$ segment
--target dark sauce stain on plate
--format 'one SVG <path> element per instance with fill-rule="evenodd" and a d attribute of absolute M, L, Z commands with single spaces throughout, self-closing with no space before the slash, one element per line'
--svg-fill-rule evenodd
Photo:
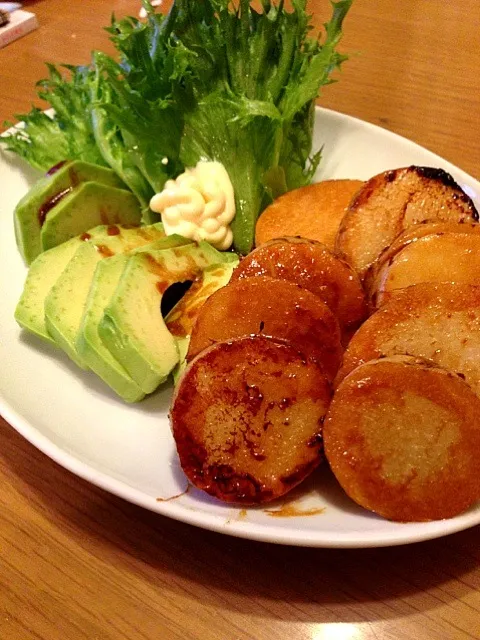
<path fill-rule="evenodd" d="M 230 517 L 225 521 L 225 525 L 231 525 L 233 521 L 234 522 L 239 522 L 244 521 L 246 520 L 248 515 L 248 510 L 245 508 L 241 508 L 235 516 Z"/>
<path fill-rule="evenodd" d="M 186 487 L 183 491 L 178 494 L 165 498 L 161 497 L 157 497 L 156 500 L 158 502 L 169 502 L 179 498 L 189 493 L 190 489 L 194 488 L 193 487 L 189 482 Z"/>
<path fill-rule="evenodd" d="M 320 515 L 327 510 L 323 507 L 318 507 L 304 508 L 292 502 L 283 504 L 279 509 L 264 509 L 264 513 L 271 517 L 280 517 L 284 518 L 289 517 L 300 517 Z"/>

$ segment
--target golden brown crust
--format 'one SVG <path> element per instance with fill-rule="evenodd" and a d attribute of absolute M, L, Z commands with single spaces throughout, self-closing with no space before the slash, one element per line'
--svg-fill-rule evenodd
<path fill-rule="evenodd" d="M 460 377 L 439 368 L 413 360 L 373 360 L 355 369 L 337 389 L 324 425 L 325 453 L 333 472 L 348 495 L 360 505 L 392 520 L 403 521 L 425 521 L 452 517 L 464 511 L 480 498 L 480 400 Z"/>
<path fill-rule="evenodd" d="M 197 487 L 227 502 L 254 504 L 270 501 L 284 494 L 298 484 L 317 467 L 323 458 L 322 425 L 331 397 L 330 385 L 317 364 L 304 358 L 291 344 L 262 336 L 252 336 L 218 343 L 200 353 L 187 367 L 175 392 L 170 417 L 181 465 L 189 480 Z"/>
<path fill-rule="evenodd" d="M 340 330 L 337 319 L 325 303 L 309 291 L 290 281 L 276 279 L 266 276 L 261 278 L 243 278 L 229 284 L 211 295 L 200 311 L 192 332 L 187 358 L 188 362 L 204 349 L 217 342 L 246 335 L 259 334 L 290 341 L 306 356 L 318 360 L 330 382 L 337 373 L 343 353 Z"/>
<path fill-rule="evenodd" d="M 327 180 L 293 190 L 282 195 L 264 210 L 257 222 L 255 232 L 255 244 L 258 246 L 272 239 L 287 236 L 299 236 L 320 241 L 333 251 L 336 234 L 342 218 L 352 198 L 364 183 L 359 180 L 339 179 L 337 180 Z"/>
<path fill-rule="evenodd" d="M 339 255 L 352 265 L 363 280 L 369 267 L 403 230 L 414 224 L 430 221 L 478 222 L 478 214 L 472 201 L 446 172 L 428 167 L 407 167 L 381 173 L 368 181 L 355 197 L 341 223 L 336 240 L 336 249 Z"/>
<path fill-rule="evenodd" d="M 376 281 L 380 270 L 393 260 L 398 253 L 413 242 L 427 236 L 448 233 L 475 234 L 480 233 L 480 224 L 467 222 L 423 222 L 409 227 L 397 236 L 389 247 L 385 248 L 377 259 L 367 270 L 363 283 L 364 289 L 369 300 L 371 300 L 375 292 Z"/>
<path fill-rule="evenodd" d="M 344 336 L 357 328 L 367 315 L 367 307 L 364 292 L 358 277 L 348 264 L 338 258 L 323 244 L 303 238 L 280 238 L 268 242 L 257 248 L 244 258 L 233 272 L 232 281 L 248 277 L 268 276 L 294 282 L 318 296 L 326 303 L 337 317 Z"/>
<path fill-rule="evenodd" d="M 425 236 L 406 246 L 394 257 L 381 268 L 373 285 L 372 303 L 378 308 L 388 300 L 395 291 L 420 283 L 442 283 L 446 282 L 476 285 L 480 284 L 480 234 L 445 233 L 440 235 L 433 235 Z"/>
<path fill-rule="evenodd" d="M 408 354 L 429 359 L 448 370 L 461 374 L 476 393 L 480 395 L 480 360 L 478 356 L 480 352 L 480 286 L 453 284 L 439 284 L 421 283 L 398 291 L 394 297 L 371 316 L 356 333 L 350 342 L 344 354 L 343 364 L 336 379 L 336 385 L 360 364 L 384 356 Z"/>

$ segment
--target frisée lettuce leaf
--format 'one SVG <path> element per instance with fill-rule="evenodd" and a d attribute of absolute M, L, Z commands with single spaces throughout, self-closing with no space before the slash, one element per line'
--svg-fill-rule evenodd
<path fill-rule="evenodd" d="M 53 166 L 67 159 L 77 159 L 104 166 L 108 164 L 103 158 L 96 144 L 90 116 L 90 95 L 88 86 L 89 66 L 80 66 L 64 65 L 60 68 L 52 64 L 47 64 L 49 74 L 48 78 L 37 82 L 37 92 L 39 97 L 47 102 L 54 112 L 48 114 L 35 107 L 29 114 L 19 114 L 15 117 L 23 123 L 23 127 L 16 127 L 11 134 L 1 138 L 7 149 L 15 152 L 25 159 L 30 165 L 44 172 L 48 171 Z M 11 127 L 11 122 L 5 124 Z"/>
<path fill-rule="evenodd" d="M 324 86 L 332 82 L 331 74 L 347 57 L 336 51 L 342 34 L 342 24 L 353 0 L 331 1 L 332 16 L 319 37 L 312 36 L 306 0 L 291 0 L 288 10 L 282 0 L 262 0 L 254 6 L 247 0 L 175 0 L 167 16 L 156 13 L 148 1 L 142 0 L 148 15 L 145 22 L 134 18 L 114 19 L 107 29 L 117 52 L 115 58 L 96 51 L 89 67 L 68 67 L 71 78 L 65 78 L 50 65 L 50 79 L 40 85 L 41 95 L 56 111 L 51 118 L 37 109 L 23 117 L 26 127 L 7 138 L 7 145 L 35 166 L 45 169 L 66 158 L 80 158 L 112 167 L 144 206 L 152 194 L 161 190 L 166 181 L 202 160 L 214 160 L 224 164 L 234 188 L 237 213 L 233 223 L 234 248 L 245 255 L 253 246 L 255 221 L 268 203 L 285 191 L 305 185 L 311 181 L 320 160 L 320 151 L 312 149 L 315 100 Z"/>
<path fill-rule="evenodd" d="M 149 202 L 154 192 L 151 186 L 136 165 L 131 155 L 126 152 L 126 147 L 118 125 L 108 114 L 108 107 L 113 108 L 112 104 L 116 97 L 114 89 L 105 77 L 103 67 L 105 63 L 104 54 L 97 52 L 93 55 L 92 74 L 89 85 L 91 100 L 91 120 L 94 137 L 103 158 L 137 197 L 144 212 L 144 220 L 147 224 L 157 221 L 149 214 Z"/>
<path fill-rule="evenodd" d="M 312 152 L 314 102 L 322 86 L 331 82 L 331 73 L 347 58 L 335 51 L 340 39 L 343 20 L 351 4 L 351 0 L 332 2 L 332 19 L 325 27 L 325 41 L 309 37 L 310 23 L 305 0 L 292 0 L 292 11 L 287 11 L 282 1 L 278 4 L 264 0 L 260 11 L 255 10 L 248 0 L 241 0 L 235 9 L 228 0 L 213 0 L 195 3 L 182 0 L 176 2 L 178 12 L 177 23 L 183 46 L 198 54 L 194 61 L 191 82 L 194 97 L 193 108 L 185 111 L 185 127 L 181 150 L 181 161 L 189 166 L 202 159 L 217 160 L 224 164 L 233 183 L 236 199 L 236 215 L 233 222 L 234 246 L 240 253 L 247 253 L 253 246 L 255 222 L 264 207 L 275 197 L 286 191 L 310 183 L 320 159 L 320 152 Z M 198 28 L 202 4 L 207 4 L 214 15 L 207 27 Z"/>

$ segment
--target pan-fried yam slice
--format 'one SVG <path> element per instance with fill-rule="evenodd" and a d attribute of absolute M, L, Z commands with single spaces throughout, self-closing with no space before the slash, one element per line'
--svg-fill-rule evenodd
<path fill-rule="evenodd" d="M 260 334 L 289 341 L 306 356 L 316 359 L 322 366 L 329 380 L 333 380 L 338 370 L 343 352 L 340 340 L 340 331 L 337 319 L 326 305 L 315 295 L 292 282 L 265 277 L 260 278 L 246 278 L 235 281 L 212 294 L 203 306 L 195 323 L 191 336 L 187 359 L 190 360 L 213 343 L 247 335 Z"/>
<path fill-rule="evenodd" d="M 341 221 L 352 198 L 364 183 L 359 180 L 339 179 L 337 180 L 327 180 L 290 191 L 279 197 L 264 210 L 257 222 L 255 232 L 255 241 L 256 247 L 274 238 L 288 236 L 299 236 L 320 241 L 333 251 L 336 234 Z"/>
<path fill-rule="evenodd" d="M 367 315 L 367 308 L 363 288 L 356 274 L 347 263 L 339 259 L 323 244 L 312 240 L 288 237 L 272 240 L 255 249 L 243 259 L 233 273 L 232 281 L 247 277 L 267 276 L 292 281 L 320 297 L 330 308 L 337 317 L 344 336 L 351 334 L 361 323 Z"/>
<path fill-rule="evenodd" d="M 443 369 L 409 359 L 404 361 L 384 359 L 369 362 L 356 368 L 337 388 L 324 425 L 325 454 L 334 473 L 346 493 L 358 504 L 389 519 L 399 521 L 426 521 L 452 517 L 464 511 L 480 498 L 480 400 L 460 377 Z"/>
<path fill-rule="evenodd" d="M 407 245 L 379 270 L 375 280 L 372 284 L 372 303 L 379 308 L 388 298 L 390 292 L 423 282 L 437 283 L 448 282 L 467 284 L 480 285 L 480 234 L 444 233 L 440 235 L 431 235 L 425 236 Z"/>
<path fill-rule="evenodd" d="M 314 362 L 306 359 L 290 344 L 262 336 L 249 336 L 230 341 L 217 343 L 199 354 L 187 367 L 175 392 L 171 412 L 171 424 L 182 468 L 189 479 L 195 486 L 225 501 L 248 504 L 264 503 L 281 496 L 299 484 L 323 459 L 322 425 L 331 397 L 330 387 L 320 367 Z"/>
<path fill-rule="evenodd" d="M 394 297 L 371 316 L 356 333 L 350 342 L 344 354 L 343 363 L 336 380 L 336 385 L 360 364 L 385 356 L 406 354 L 425 358 L 431 360 L 440 366 L 463 376 L 475 392 L 480 396 L 480 286 L 441 283 L 443 284 L 421 283 L 398 291 Z"/>
<path fill-rule="evenodd" d="M 372 178 L 361 188 L 352 201 L 341 223 L 336 241 L 336 250 L 358 273 L 363 280 L 368 268 L 402 231 L 411 225 L 427 221 L 478 222 L 478 214 L 473 203 L 449 174 L 440 169 L 412 166 L 382 173 Z"/>
<path fill-rule="evenodd" d="M 476 223 L 464 222 L 459 223 L 455 222 L 425 222 L 410 226 L 397 236 L 390 246 L 385 249 L 374 263 L 368 268 L 363 282 L 364 290 L 370 300 L 374 292 L 375 282 L 379 272 L 386 264 L 393 260 L 395 256 L 407 246 L 413 242 L 426 236 L 435 235 L 441 235 L 445 233 L 450 233 L 473 234 L 480 233 L 480 224 Z"/>

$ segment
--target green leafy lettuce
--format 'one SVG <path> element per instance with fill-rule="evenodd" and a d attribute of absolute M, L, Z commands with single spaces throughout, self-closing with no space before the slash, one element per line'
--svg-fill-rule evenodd
<path fill-rule="evenodd" d="M 78 159 L 105 166 L 107 165 L 96 144 L 89 114 L 91 100 L 88 88 L 89 67 L 65 65 L 61 66 L 64 73 L 56 66 L 48 64 L 49 77 L 37 83 L 39 97 L 47 102 L 54 111 L 48 114 L 35 107 L 29 114 L 20 114 L 15 116 L 26 124 L 23 128 L 17 127 L 13 134 L 2 138 L 8 149 L 17 153 L 34 167 L 42 171 L 47 171 L 56 164 L 67 159 Z"/>
<path fill-rule="evenodd" d="M 234 187 L 237 213 L 233 223 L 235 249 L 246 254 L 253 245 L 255 223 L 263 208 L 275 197 L 286 191 L 310 183 L 320 160 L 320 151 L 312 151 L 312 143 L 315 101 L 322 87 L 331 82 L 331 74 L 346 58 L 336 50 L 342 33 L 342 24 L 353 0 L 332 1 L 332 16 L 321 37 L 313 38 L 305 0 L 291 0 L 291 10 L 285 9 L 283 1 L 261 0 L 259 9 L 254 9 L 248 0 L 176 0 L 167 16 L 155 13 L 148 1 L 143 0 L 148 15 L 145 22 L 132 18 L 113 20 L 108 29 L 117 52 L 115 59 L 96 51 L 89 67 L 68 67 L 70 76 L 66 78 L 50 65 L 50 78 L 40 84 L 39 94 L 55 109 L 55 115 L 50 117 L 36 109 L 23 117 L 26 127 L 7 138 L 8 146 L 38 168 L 45 169 L 65 158 L 78 158 L 111 166 L 145 206 L 152 194 L 162 189 L 167 179 L 176 177 L 184 168 L 203 160 L 217 160 L 225 166 Z"/>

